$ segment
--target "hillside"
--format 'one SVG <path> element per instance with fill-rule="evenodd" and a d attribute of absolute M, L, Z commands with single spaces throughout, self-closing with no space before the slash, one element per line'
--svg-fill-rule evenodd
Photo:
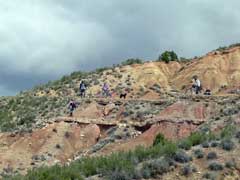
<path fill-rule="evenodd" d="M 75 72 L 56 81 L 35 87 L 31 90 L 21 93 L 14 97 L 1 97 L 0 102 L 0 171 L 2 177 L 13 179 L 10 175 L 27 174 L 28 170 L 38 168 L 42 166 L 54 166 L 51 168 L 43 168 L 35 171 L 29 172 L 25 179 L 31 179 L 35 176 L 45 178 L 53 179 L 57 177 L 64 179 L 79 179 L 83 178 L 88 179 L 199 179 L 208 178 L 217 179 L 221 177 L 230 178 L 240 177 L 239 170 L 239 162 L 237 155 L 240 149 L 239 142 L 240 104 L 239 94 L 240 86 L 240 46 L 234 46 L 221 50 L 215 50 L 202 57 L 183 62 L 175 61 L 168 63 L 152 61 L 137 64 L 123 65 L 101 69 L 91 72 Z M 213 96 L 192 95 L 187 90 L 191 85 L 191 80 L 194 75 L 198 75 L 203 84 L 203 88 L 211 88 Z M 101 97 L 101 88 L 104 82 L 109 83 L 112 94 L 111 98 Z M 70 99 L 74 99 L 78 105 L 71 118 L 68 114 L 67 105 Z M 84 81 L 87 85 L 87 95 L 84 99 L 79 97 L 79 81 Z M 124 91 L 128 92 L 126 99 L 120 99 L 119 94 Z M 156 143 L 155 137 L 160 133 L 165 136 Z M 24 179 L 20 175 L 14 179 Z M 58 172 L 63 172 L 61 177 Z M 63 168 L 57 165 L 65 165 Z M 213 154 L 213 158 L 209 157 Z"/>

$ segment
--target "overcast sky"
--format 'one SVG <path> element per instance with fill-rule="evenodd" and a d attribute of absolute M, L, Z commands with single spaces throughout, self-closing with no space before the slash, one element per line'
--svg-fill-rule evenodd
<path fill-rule="evenodd" d="M 200 56 L 220 46 L 228 45 L 234 43 L 239 42 L 240 32 L 240 0 L 234 0 L 117 0 L 6 0 L 0 0 L 0 95 L 14 95 L 16 92 L 30 88 L 37 84 L 60 78 L 63 74 L 67 74 L 73 71 L 80 70 L 91 70 L 97 67 L 119 63 L 128 58 L 140 58 L 148 60 L 156 59 L 161 52 L 165 50 L 175 50 L 179 56 L 185 57 Z"/>

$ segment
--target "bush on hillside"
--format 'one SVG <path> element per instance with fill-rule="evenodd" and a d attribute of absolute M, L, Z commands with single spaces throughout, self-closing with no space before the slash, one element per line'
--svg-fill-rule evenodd
<path fill-rule="evenodd" d="M 192 133 L 188 138 L 184 139 L 178 143 L 178 147 L 184 149 L 184 150 L 188 150 L 191 149 L 192 146 L 195 146 L 200 144 L 206 141 L 207 140 L 212 138 L 211 135 L 212 134 L 208 134 L 200 132 L 194 132 L 196 133 Z"/>
<path fill-rule="evenodd" d="M 126 65 L 139 64 L 143 64 L 143 60 L 136 58 L 137 59 L 130 58 L 132 59 L 128 59 L 121 63 L 124 67 Z"/>
<path fill-rule="evenodd" d="M 204 173 L 202 177 L 203 178 L 213 180 L 215 180 L 217 176 L 217 174 L 212 172 L 206 172 L 208 173 Z"/>
<path fill-rule="evenodd" d="M 18 176 L 8 178 L 14 180 L 25 180 L 34 179 L 43 180 L 57 179 L 61 180 L 70 179 L 80 180 L 81 176 L 88 177 L 97 175 L 101 175 L 105 179 L 140 179 L 142 175 L 147 178 L 153 176 L 157 176 L 169 171 L 176 167 L 176 162 L 183 163 L 187 163 L 193 159 L 183 151 L 179 150 L 178 149 L 176 144 L 170 141 L 165 142 L 163 136 L 159 135 L 159 143 L 155 144 L 157 145 L 146 148 L 142 147 L 137 147 L 134 151 L 114 153 L 110 155 L 106 156 L 94 157 L 84 157 L 77 161 L 73 162 L 68 166 L 58 167 L 60 166 L 46 167 L 38 169 L 34 169 L 30 171 L 24 176 Z M 202 140 L 199 140 L 201 136 L 193 135 L 187 138 L 192 144 L 197 144 L 202 142 Z M 217 170 L 223 168 L 218 166 L 213 165 L 209 165 L 209 169 L 213 170 Z M 186 166 L 186 168 L 182 170 L 183 174 L 188 175 L 191 169 Z M 204 139 L 209 139 L 209 134 L 206 134 Z M 142 167 L 143 163 L 145 165 L 143 169 Z"/>
<path fill-rule="evenodd" d="M 166 51 L 164 52 L 159 56 L 158 61 L 164 61 L 165 63 L 169 63 L 171 61 L 177 61 L 178 59 L 178 58 L 177 54 L 173 51 Z"/>
<path fill-rule="evenodd" d="M 217 159 L 217 155 L 216 152 L 209 152 L 207 155 L 207 159 L 210 160 Z"/>
<path fill-rule="evenodd" d="M 178 147 L 185 150 L 190 150 L 192 146 L 192 145 L 191 141 L 190 141 L 186 139 L 187 140 L 183 140 L 179 142 Z"/>
<path fill-rule="evenodd" d="M 116 170 L 112 172 L 108 175 L 107 176 L 109 180 L 132 180 L 132 175 L 125 171 L 120 170 Z"/>
<path fill-rule="evenodd" d="M 191 164 L 188 164 L 184 166 L 183 167 L 181 170 L 181 174 L 184 176 L 188 176 L 195 172 L 196 172 L 196 168 L 195 167 L 190 165 Z"/>
<path fill-rule="evenodd" d="M 222 140 L 220 144 L 221 148 L 227 151 L 230 151 L 235 148 L 233 147 L 235 146 L 233 141 L 232 141 L 229 139 L 224 139 L 226 140 Z"/>
<path fill-rule="evenodd" d="M 221 138 L 229 138 L 233 137 L 236 131 L 236 127 L 232 125 L 229 125 L 227 126 L 222 130 L 220 134 Z"/>
<path fill-rule="evenodd" d="M 163 174 L 168 172 L 169 170 L 170 172 L 170 164 L 168 160 L 164 159 L 156 159 L 158 160 L 154 160 L 143 164 L 142 173 L 142 175 L 144 178 L 157 177 L 157 175 L 163 175 Z"/>
<path fill-rule="evenodd" d="M 210 163 L 208 167 L 209 169 L 210 170 L 215 171 L 219 171 L 223 170 L 224 166 L 223 168 L 223 165 L 217 162 L 214 162 Z"/>
<path fill-rule="evenodd" d="M 164 145 L 168 142 L 165 138 L 163 134 L 159 133 L 155 138 L 153 144 L 153 146 L 155 146 L 159 144 Z"/>
<path fill-rule="evenodd" d="M 240 131 L 238 131 L 235 136 L 237 139 L 240 139 Z"/>
<path fill-rule="evenodd" d="M 94 71 L 92 73 L 102 74 L 103 72 L 110 69 L 109 67 L 105 67 L 101 68 L 98 68 Z"/>
<path fill-rule="evenodd" d="M 231 169 L 238 167 L 237 166 L 236 162 L 233 160 L 232 161 L 228 161 L 225 163 L 225 167 Z"/>
<path fill-rule="evenodd" d="M 209 146 L 209 143 L 206 141 L 202 143 L 202 147 L 205 148 L 209 148 L 210 144 Z"/>
<path fill-rule="evenodd" d="M 68 168 L 67 166 L 62 166 L 56 165 L 52 167 L 43 167 L 36 169 L 30 170 L 25 177 L 20 176 L 20 175 L 13 177 L 6 177 L 3 179 L 8 180 L 28 180 L 32 179 L 43 180 L 66 180 L 70 179 L 79 180 L 83 180 L 83 178 L 80 174 L 80 173 L 77 169 L 77 167 Z"/>
<path fill-rule="evenodd" d="M 194 152 L 194 156 L 198 159 L 205 157 L 204 156 L 204 152 L 200 149 L 196 149 Z"/>
<path fill-rule="evenodd" d="M 216 147 L 220 144 L 216 141 L 212 141 L 214 142 L 211 142 L 211 147 Z"/>
<path fill-rule="evenodd" d="M 231 48 L 240 46 L 240 43 L 234 43 L 236 44 L 232 44 L 228 46 L 221 46 L 215 50 L 219 51 L 223 51 L 228 49 Z"/>
<path fill-rule="evenodd" d="M 181 163 L 186 163 L 192 160 L 193 159 L 189 156 L 183 151 L 179 151 L 175 154 L 174 159 L 175 161 Z"/>

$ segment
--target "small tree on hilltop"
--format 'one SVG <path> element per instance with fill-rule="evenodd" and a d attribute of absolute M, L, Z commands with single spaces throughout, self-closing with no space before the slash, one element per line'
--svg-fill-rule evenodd
<path fill-rule="evenodd" d="M 130 59 L 128 59 L 121 63 L 122 65 L 126 65 L 139 64 L 143 64 L 143 60 L 136 58 L 137 59 L 132 58 Z"/>
<path fill-rule="evenodd" d="M 165 63 L 169 63 L 170 61 L 174 61 L 178 60 L 178 58 L 177 54 L 173 51 L 166 51 L 164 52 L 159 56 L 158 61 L 164 61 Z"/>

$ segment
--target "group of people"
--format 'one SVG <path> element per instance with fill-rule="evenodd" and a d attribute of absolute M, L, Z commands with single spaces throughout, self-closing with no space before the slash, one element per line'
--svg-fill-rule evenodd
<path fill-rule="evenodd" d="M 199 76 L 195 76 L 197 75 L 193 76 L 191 90 L 192 93 L 198 94 L 202 92 L 202 86 L 201 82 L 198 77 Z M 105 82 L 102 87 L 102 91 L 101 93 L 102 97 L 112 97 L 112 93 L 110 91 L 109 85 Z M 85 81 L 81 81 L 79 88 L 80 96 L 81 98 L 86 97 L 86 93 L 87 87 L 86 83 L 83 82 Z M 70 116 L 74 115 L 73 114 L 73 112 L 77 107 L 76 102 L 75 102 L 71 99 L 70 103 L 69 103 L 68 107 L 70 111 Z M 124 98 L 125 99 L 127 95 L 127 91 L 120 93 L 120 98 Z M 211 95 L 211 91 L 210 89 L 206 89 L 204 93 L 202 94 L 207 95 Z"/>
<path fill-rule="evenodd" d="M 102 91 L 101 93 L 102 97 L 112 97 L 112 93 L 110 91 L 109 85 L 105 82 L 102 87 Z M 87 97 L 86 96 L 87 86 L 85 82 L 83 81 L 81 81 L 79 87 L 79 94 L 81 98 Z M 70 112 L 70 116 L 73 116 L 73 112 L 77 107 L 76 102 L 72 99 L 71 99 L 68 105 L 68 108 Z M 128 92 L 123 92 L 120 94 L 120 98 L 122 98 L 126 99 L 127 93 Z"/>
<path fill-rule="evenodd" d="M 105 82 L 102 87 L 101 96 L 104 97 L 112 97 L 113 93 L 109 91 L 111 90 L 110 89 L 108 83 Z M 79 87 L 80 95 L 81 99 L 82 98 L 86 96 L 87 85 L 86 85 L 82 80 Z M 122 98 L 124 98 L 125 99 L 127 95 L 127 94 L 126 90 L 125 92 L 120 93 L 119 97 Z"/>
<path fill-rule="evenodd" d="M 110 92 L 109 85 L 106 83 L 104 83 L 102 87 L 102 96 L 105 97 L 111 97 L 112 95 Z M 82 98 L 86 96 L 87 85 L 86 87 L 86 85 L 82 80 L 79 87 L 80 93 L 80 97 L 82 97 Z"/>

